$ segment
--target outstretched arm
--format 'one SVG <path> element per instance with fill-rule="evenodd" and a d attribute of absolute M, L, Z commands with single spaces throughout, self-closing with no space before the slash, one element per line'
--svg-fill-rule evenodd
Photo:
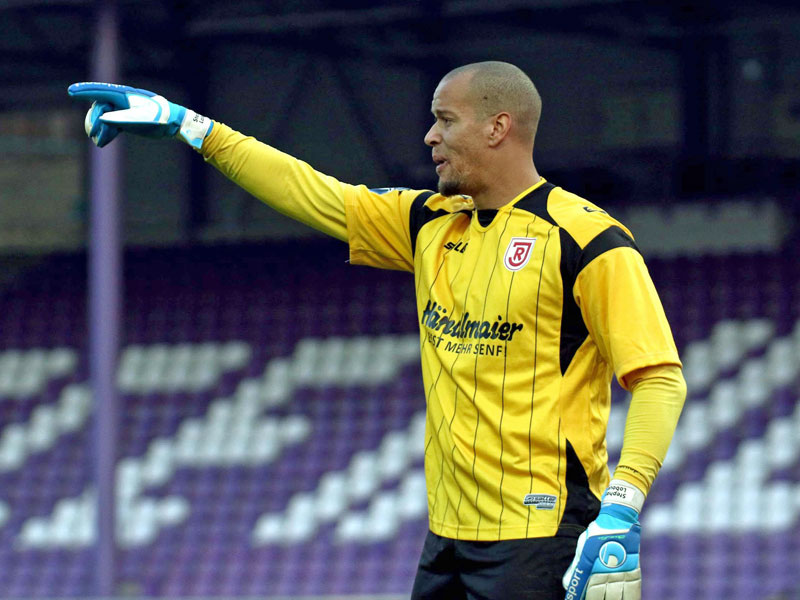
<path fill-rule="evenodd" d="M 85 117 L 85 132 L 99 148 L 107 145 L 123 132 L 154 138 L 176 138 L 190 145 L 227 177 L 260 200 L 281 212 L 327 234 L 344 241 L 348 239 L 345 212 L 346 197 L 354 188 L 331 177 L 318 172 L 305 163 L 275 149 L 149 91 L 123 85 L 93 82 L 71 84 L 68 91 L 71 97 L 94 102 Z"/>
<path fill-rule="evenodd" d="M 350 185 L 317 171 L 306 163 L 261 142 L 146 90 L 116 84 L 85 82 L 71 85 L 68 93 L 73 97 L 94 102 L 85 117 L 86 134 L 100 147 L 108 145 L 121 131 L 152 138 L 175 138 L 187 143 L 232 181 L 271 207 L 322 232 L 349 243 L 352 263 L 413 272 L 413 238 L 411 230 L 412 207 L 415 203 L 417 213 L 425 210 L 424 203 L 434 193 L 404 188 L 383 188 L 371 190 L 362 185 Z M 459 211 L 461 206 L 452 206 L 450 210 Z"/>
<path fill-rule="evenodd" d="M 347 196 L 355 193 L 354 187 L 313 169 L 310 165 L 253 138 L 242 134 L 216 121 L 214 127 L 199 150 L 206 160 L 232 181 L 263 202 L 292 218 L 343 241 L 348 241 L 345 205 Z"/>

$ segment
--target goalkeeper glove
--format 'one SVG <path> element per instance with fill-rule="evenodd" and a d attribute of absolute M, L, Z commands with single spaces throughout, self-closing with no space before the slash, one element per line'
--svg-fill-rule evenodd
<path fill-rule="evenodd" d="M 574 560 L 563 576 L 562 583 L 566 591 L 565 600 L 641 600 L 641 572 L 639 563 L 640 527 L 638 516 L 644 502 L 644 493 L 625 481 L 614 479 L 603 495 L 599 515 L 579 537 Z"/>
<path fill-rule="evenodd" d="M 170 102 L 163 97 L 152 92 L 123 85 L 93 82 L 83 82 L 70 85 L 67 91 L 71 97 L 94 101 L 85 118 L 85 131 L 97 146 L 102 147 L 111 142 L 122 130 L 152 138 L 178 137 L 196 149 L 200 149 L 204 139 L 213 128 L 213 121 L 179 105 Z"/>

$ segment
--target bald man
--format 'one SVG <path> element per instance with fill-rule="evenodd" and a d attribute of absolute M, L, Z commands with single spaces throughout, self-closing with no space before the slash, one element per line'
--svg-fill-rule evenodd
<path fill-rule="evenodd" d="M 345 184 L 278 150 L 144 90 L 96 83 L 73 84 L 70 94 L 96 101 L 86 118 L 86 132 L 101 147 L 123 130 L 155 137 L 175 136 L 189 143 L 228 178 L 274 208 L 349 244 L 351 263 L 413 272 L 416 284 L 422 368 L 427 404 L 425 462 L 430 530 L 422 551 L 412 599 L 637 599 L 640 595 L 638 512 L 664 458 L 686 394 L 681 365 L 660 301 L 630 232 L 603 209 L 546 181 L 537 173 L 532 156 L 542 103 L 532 81 L 514 65 L 492 61 L 466 65 L 446 74 L 435 90 L 431 108 L 435 121 L 425 136 L 439 178 L 438 192 L 389 187 L 378 190 Z M 610 383 L 613 376 L 632 393 L 621 459 L 611 480 L 604 435 L 610 410 Z"/>

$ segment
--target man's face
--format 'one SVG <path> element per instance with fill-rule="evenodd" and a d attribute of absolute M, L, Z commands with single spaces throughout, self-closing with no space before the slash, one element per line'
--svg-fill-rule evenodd
<path fill-rule="evenodd" d="M 449 78 L 443 79 L 435 90 L 431 110 L 436 120 L 425 136 L 424 140 L 426 144 L 432 147 L 432 155 L 439 178 L 438 190 L 443 195 L 474 195 L 482 189 L 482 158 L 485 152 L 484 133 L 488 120 L 477 120 L 468 92 L 471 73 L 462 73 Z"/>

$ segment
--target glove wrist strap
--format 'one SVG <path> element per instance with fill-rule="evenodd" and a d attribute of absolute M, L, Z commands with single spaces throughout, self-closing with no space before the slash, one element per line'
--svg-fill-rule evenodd
<path fill-rule="evenodd" d="M 211 130 L 213 123 L 211 119 L 198 114 L 192 110 L 186 109 L 184 117 L 177 135 L 182 140 L 194 148 L 199 151 L 206 136 Z"/>
<path fill-rule="evenodd" d="M 644 493 L 635 486 L 625 481 L 618 479 L 613 479 L 603 495 L 601 505 L 616 504 L 620 504 L 634 509 L 637 513 L 641 512 L 645 497 Z"/>

